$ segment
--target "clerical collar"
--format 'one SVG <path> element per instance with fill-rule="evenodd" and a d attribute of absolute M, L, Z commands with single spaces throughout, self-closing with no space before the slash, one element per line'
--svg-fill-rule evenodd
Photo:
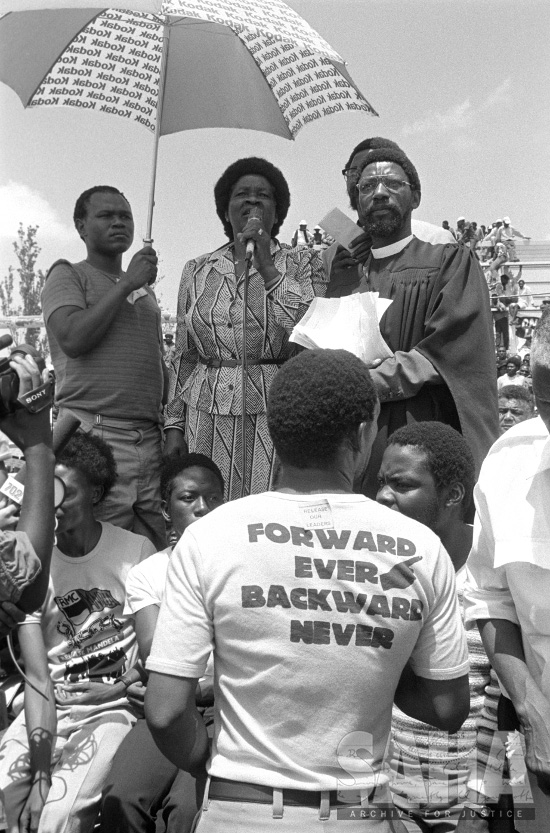
<path fill-rule="evenodd" d="M 405 238 L 387 246 L 378 248 L 371 248 L 371 254 L 374 259 L 380 259 L 392 256 L 403 250 L 410 242 L 413 238 L 414 234 L 412 234 Z"/>

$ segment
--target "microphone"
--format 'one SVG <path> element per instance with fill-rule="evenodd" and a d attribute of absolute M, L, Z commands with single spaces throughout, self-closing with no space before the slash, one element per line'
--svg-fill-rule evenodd
<path fill-rule="evenodd" d="M 5 334 L 7 335 L 4 335 L 0 336 L 0 350 L 4 349 L 9 346 L 13 343 L 13 340 L 11 335 Z"/>
<path fill-rule="evenodd" d="M 263 218 L 263 209 L 259 206 L 252 206 L 252 207 L 248 216 L 247 227 L 251 220 L 260 220 L 260 225 Z M 255 242 L 253 239 L 249 239 L 246 244 L 245 259 L 250 262 L 253 258 L 255 247 Z"/>

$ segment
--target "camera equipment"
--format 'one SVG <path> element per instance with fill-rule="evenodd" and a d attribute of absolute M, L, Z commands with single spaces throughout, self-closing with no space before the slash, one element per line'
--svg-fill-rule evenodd
<path fill-rule="evenodd" d="M 25 403 L 19 402 L 19 378 L 15 370 L 10 367 L 11 356 L 18 353 L 25 355 L 29 355 L 33 357 L 41 373 L 45 367 L 44 359 L 41 355 L 32 345 L 20 344 L 12 347 L 9 357 L 0 359 L 0 417 L 13 413 L 18 407 L 27 407 L 28 410 L 35 411 L 51 403 L 51 394 L 42 386 L 27 394 Z M 0 350 L 12 344 L 13 340 L 10 335 L 0 336 Z"/>
<path fill-rule="evenodd" d="M 56 422 L 53 429 L 53 439 L 52 443 L 54 454 L 59 455 L 80 426 L 82 421 L 70 412 Z M 17 474 L 6 476 L 4 472 L 0 472 L 0 493 L 17 506 L 21 506 L 23 499 L 26 470 L 25 462 Z M 62 505 L 65 498 L 65 486 L 60 477 L 54 476 L 54 503 L 55 509 Z"/>

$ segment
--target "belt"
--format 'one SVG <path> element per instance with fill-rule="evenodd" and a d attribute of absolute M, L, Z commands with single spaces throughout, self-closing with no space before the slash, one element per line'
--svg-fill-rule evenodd
<path fill-rule="evenodd" d="M 223 360 L 211 357 L 205 357 L 199 354 L 199 362 L 204 365 L 212 368 L 229 367 L 233 368 L 242 366 L 242 361 L 238 360 Z M 282 365 L 287 359 L 247 359 L 247 365 Z"/>
<path fill-rule="evenodd" d="M 146 430 L 157 427 L 159 423 L 147 419 L 121 418 L 102 415 L 63 405 L 60 409 L 60 413 L 69 411 L 77 417 L 81 419 L 83 427 L 91 423 L 96 426 L 102 426 L 108 428 L 114 428 L 120 430 Z"/>
<path fill-rule="evenodd" d="M 110 417 L 99 414 L 94 414 L 93 419 L 94 425 L 121 430 L 146 430 L 150 428 L 155 427 L 156 423 L 148 420 L 141 420 Z"/>
<path fill-rule="evenodd" d="M 273 788 L 261 785 L 233 781 L 213 776 L 211 780 L 208 795 L 209 799 L 234 802 L 269 804 L 273 804 Z M 337 791 L 312 791 L 290 788 L 284 788 L 282 792 L 283 796 L 283 805 L 292 806 L 319 808 L 322 797 L 329 797 L 331 806 L 350 806 L 350 802 L 339 799 Z M 374 793 L 374 788 L 369 793 L 368 800 L 370 801 Z"/>

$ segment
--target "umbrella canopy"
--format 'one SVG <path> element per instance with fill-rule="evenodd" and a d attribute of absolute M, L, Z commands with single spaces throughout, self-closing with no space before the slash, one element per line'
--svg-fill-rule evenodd
<path fill-rule="evenodd" d="M 0 20 L 0 80 L 12 87 L 26 106 L 71 106 L 111 113 L 154 129 L 164 37 L 168 42 L 167 70 L 160 134 L 209 127 L 235 127 L 261 130 L 292 138 L 304 124 L 334 112 L 354 110 L 376 113 L 351 81 L 342 59 L 301 17 L 279 0 L 255 0 L 254 4 L 238 0 L 187 0 L 112 2 L 109 9 L 85 8 L 85 3 L 60 0 L 64 5 L 24 1 L 10 4 L 14 10 Z M 52 9 L 36 8 L 46 5 L 57 7 Z M 27 7 L 35 11 L 15 11 Z M 9 4 L 2 2 L 0 12 Z"/>
<path fill-rule="evenodd" d="M 15 90 L 25 107 L 67 106 L 112 115 L 138 123 L 155 132 L 156 137 L 147 238 L 150 234 L 158 137 L 187 129 L 231 127 L 259 130 L 292 139 L 304 125 L 334 113 L 357 111 L 378 115 L 351 80 L 343 60 L 307 22 L 280 0 L 135 0 L 109 3 L 109 8 L 91 8 L 91 0 L 11 0 L 0 0 L 0 79 Z"/>

